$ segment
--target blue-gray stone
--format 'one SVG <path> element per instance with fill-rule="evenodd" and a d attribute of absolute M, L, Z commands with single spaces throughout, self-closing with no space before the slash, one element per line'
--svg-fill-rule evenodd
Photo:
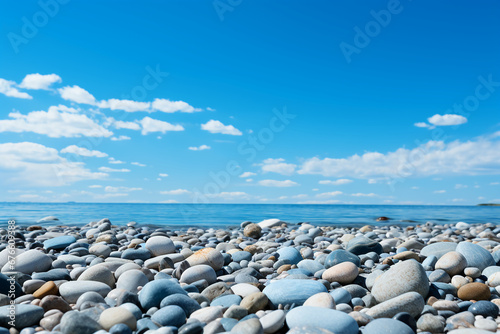
<path fill-rule="evenodd" d="M 10 280 L 10 278 L 4 274 L 0 273 L 0 294 L 9 295 L 11 292 L 11 282 L 13 282 L 13 286 L 14 288 L 12 292 L 14 292 L 16 298 L 24 294 L 22 288 L 19 283 L 15 280 Z"/>
<path fill-rule="evenodd" d="M 193 323 L 188 323 L 184 325 L 178 330 L 178 334 L 203 334 L 203 324 L 199 322 L 191 322 Z"/>
<path fill-rule="evenodd" d="M 111 327 L 109 331 L 110 334 L 132 334 L 132 330 L 126 325 L 122 323 L 120 323 Z"/>
<path fill-rule="evenodd" d="M 448 283 L 452 280 L 451 279 L 450 275 L 445 272 L 445 271 L 441 269 L 437 269 L 437 270 L 429 272 L 428 277 L 429 281 L 432 282 L 439 282 Z"/>
<path fill-rule="evenodd" d="M 288 274 L 291 275 L 305 275 L 307 279 L 307 276 L 313 276 L 313 273 L 307 270 L 300 268 L 295 268 L 287 271 Z"/>
<path fill-rule="evenodd" d="M 311 236 L 304 234 L 297 236 L 294 240 L 295 245 L 300 245 L 303 243 L 310 244 L 314 244 L 314 242 Z"/>
<path fill-rule="evenodd" d="M 438 242 L 426 246 L 421 249 L 420 255 L 427 257 L 431 256 L 432 255 L 436 256 L 437 259 L 441 258 L 443 255 L 451 251 L 455 251 L 456 247 L 457 249 L 457 244 L 453 242 Z"/>
<path fill-rule="evenodd" d="M 224 329 L 224 330 L 228 332 L 232 330 L 232 329 L 238 322 L 238 320 L 233 318 L 221 318 L 220 321 L 221 324 Z"/>
<path fill-rule="evenodd" d="M 50 239 L 49 239 L 43 242 L 44 248 L 48 250 L 54 249 L 55 250 L 60 250 L 64 249 L 76 241 L 75 237 L 67 235 L 63 236 L 57 237 Z"/>
<path fill-rule="evenodd" d="M 71 280 L 70 273 L 69 275 L 69 270 L 65 269 L 52 269 L 46 272 L 39 272 L 35 273 L 32 275 L 32 279 L 38 279 L 46 281 L 69 280 L 67 281 Z"/>
<path fill-rule="evenodd" d="M 290 264 L 294 264 L 296 265 L 303 259 L 300 253 L 296 248 L 292 247 L 285 247 L 280 249 L 276 252 L 279 254 L 279 260 L 288 260 Z"/>
<path fill-rule="evenodd" d="M 499 272 L 500 270 L 500 266 L 489 266 L 482 271 L 482 275 L 483 275 L 489 278 L 489 276 L 496 272 Z"/>
<path fill-rule="evenodd" d="M 460 253 L 466 258 L 468 267 L 475 267 L 482 271 L 489 266 L 494 266 L 496 263 L 491 253 L 479 245 L 468 242 L 461 242 L 457 245 L 456 250 L 459 254 Z"/>
<path fill-rule="evenodd" d="M 422 262 L 422 266 L 423 266 L 425 270 L 434 270 L 435 265 L 438 259 L 437 258 L 435 255 L 430 255 Z"/>
<path fill-rule="evenodd" d="M 414 334 L 414 331 L 408 325 L 401 321 L 394 319 L 384 318 L 380 318 L 372 321 L 363 329 L 363 334 L 378 334 L 385 333 L 390 334 L 388 333 L 407 334 Z"/>
<path fill-rule="evenodd" d="M 44 309 L 41 307 L 29 304 L 16 304 L 14 305 L 8 305 L 0 307 L 0 326 L 7 327 L 14 327 L 20 329 L 31 326 L 38 325 L 39 321 L 43 318 L 44 313 Z M 11 307 L 14 307 L 15 317 L 14 323 L 9 324 L 12 320 L 10 316 Z"/>
<path fill-rule="evenodd" d="M 351 295 L 346 289 L 342 288 L 339 288 L 332 290 L 330 293 L 334 299 L 336 304 L 347 303 L 349 303 L 350 302 L 352 297 Z"/>
<path fill-rule="evenodd" d="M 170 305 L 175 305 L 181 307 L 184 311 L 188 317 L 195 311 L 201 308 L 199 304 L 194 300 L 188 296 L 183 294 L 174 294 L 164 298 L 160 303 L 160 307 L 163 308 Z"/>
<path fill-rule="evenodd" d="M 302 306 L 301 307 L 297 307 L 289 311 L 286 316 L 286 322 L 289 328 L 308 326 L 316 326 L 330 331 L 334 333 L 351 334 L 357 334 L 359 330 L 358 324 L 356 322 L 352 317 L 345 313 L 340 311 L 320 307 Z"/>
<path fill-rule="evenodd" d="M 298 268 L 306 270 L 314 274 L 315 273 L 320 270 L 325 269 L 325 268 L 322 264 L 317 261 L 309 259 L 306 259 L 301 261 L 297 264 Z"/>
<path fill-rule="evenodd" d="M 61 319 L 60 326 L 60 332 L 65 333 L 92 334 L 101 329 L 101 326 L 94 319 L 89 316 L 77 311 L 72 311 L 65 313 Z"/>
<path fill-rule="evenodd" d="M 148 282 L 142 289 L 139 294 L 139 301 L 142 307 L 146 310 L 152 307 L 156 307 L 160 306 L 161 301 L 166 297 L 170 295 L 177 294 L 182 294 L 187 295 L 187 293 L 176 281 L 168 279 L 161 279 Z"/>
<path fill-rule="evenodd" d="M 185 323 L 186 319 L 186 315 L 183 309 L 176 305 L 169 305 L 162 308 L 157 311 L 152 315 L 151 320 L 158 324 L 162 326 L 171 326 L 180 327 Z"/>
<path fill-rule="evenodd" d="M 243 260 L 249 261 L 252 259 L 252 255 L 250 252 L 246 251 L 239 251 L 237 252 L 236 252 L 231 255 L 234 262 L 239 262 Z"/>
<path fill-rule="evenodd" d="M 497 305 L 489 301 L 478 301 L 469 306 L 468 311 L 475 315 L 481 315 L 485 317 L 491 316 L 495 319 L 498 315 L 499 311 L 499 309 Z"/>
<path fill-rule="evenodd" d="M 332 252 L 327 256 L 324 264 L 325 268 L 329 268 L 340 263 L 347 262 L 351 262 L 355 264 L 355 265 L 359 267 L 361 263 L 360 258 L 356 255 L 352 253 L 342 249 L 339 249 Z"/>
<path fill-rule="evenodd" d="M 234 294 L 230 294 L 228 295 L 223 295 L 216 298 L 210 303 L 210 306 L 221 306 L 225 308 L 227 308 L 233 305 L 239 305 L 242 299 L 240 296 Z"/>
<path fill-rule="evenodd" d="M 415 318 L 414 318 L 407 312 L 400 312 L 395 315 L 394 315 L 393 319 L 400 321 L 404 323 L 412 329 L 415 334 L 417 331 L 417 324 Z"/>
<path fill-rule="evenodd" d="M 447 283 L 437 282 L 433 282 L 432 284 L 431 282 L 430 288 L 434 287 L 433 286 L 437 289 L 443 290 L 445 293 L 446 294 L 451 294 L 455 296 L 457 295 L 457 291 L 456 287 L 452 285 Z"/>
<path fill-rule="evenodd" d="M 264 289 L 263 292 L 269 298 L 270 302 L 276 306 L 283 303 L 283 305 L 295 303 L 297 305 L 301 305 L 310 297 L 315 294 L 322 292 L 327 292 L 326 288 L 322 283 L 313 280 L 291 279 L 280 280 L 273 282 Z"/>
<path fill-rule="evenodd" d="M 142 317 L 142 313 L 139 307 L 136 305 L 132 303 L 122 303 L 124 304 L 120 304 L 119 306 L 128 310 L 136 317 L 136 320 L 138 320 Z"/>
<path fill-rule="evenodd" d="M 371 252 L 375 252 L 380 255 L 383 251 L 382 246 L 377 242 L 364 236 L 359 236 L 349 241 L 347 245 L 346 250 L 356 255 L 365 254 Z"/>
<path fill-rule="evenodd" d="M 136 249 L 127 249 L 121 254 L 121 258 L 125 259 L 136 260 L 134 259 L 139 259 L 144 261 L 150 258 L 151 258 L 151 254 L 148 249 L 143 248 L 140 248 Z"/>

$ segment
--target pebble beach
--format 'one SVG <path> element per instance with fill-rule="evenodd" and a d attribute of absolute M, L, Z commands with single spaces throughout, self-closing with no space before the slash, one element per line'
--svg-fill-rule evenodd
<path fill-rule="evenodd" d="M 500 227 L 492 224 L 470 224 L 463 222 L 441 225 L 431 223 L 400 226 L 384 221 L 360 227 L 321 226 L 307 223 L 291 224 L 274 218 L 258 222 L 244 222 L 238 227 L 222 229 L 142 226 L 134 222 L 121 226 L 114 225 L 107 218 L 81 226 L 37 225 L 11 226 L 0 229 L 0 333 L 127 334 L 197 334 L 234 333 L 249 334 L 272 333 L 307 334 L 401 334 L 424 333 L 482 334 L 499 332 L 500 274 Z"/>

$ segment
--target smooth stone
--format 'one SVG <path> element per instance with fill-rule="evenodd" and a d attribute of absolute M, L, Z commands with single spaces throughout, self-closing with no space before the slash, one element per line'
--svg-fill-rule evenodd
<path fill-rule="evenodd" d="M 408 292 L 417 292 L 424 298 L 426 297 L 429 291 L 429 281 L 424 269 L 421 264 L 414 260 L 408 260 L 399 262 L 393 266 L 376 280 L 371 291 L 378 303 L 383 302 Z"/>
<path fill-rule="evenodd" d="M 20 284 L 16 281 L 12 281 L 9 277 L 1 273 L 0 274 L 0 294 L 6 295 L 13 294 L 16 298 L 22 295 L 23 293 L 23 289 Z M 42 285 L 44 283 L 41 283 L 38 287 Z M 12 285 L 10 284 L 13 283 Z"/>
<path fill-rule="evenodd" d="M 187 295 L 187 293 L 176 281 L 167 279 L 157 280 L 148 282 L 142 289 L 139 294 L 139 301 L 143 309 L 149 309 L 152 307 L 158 307 L 163 299 L 166 297 L 177 293 Z"/>
<path fill-rule="evenodd" d="M 296 265 L 301 261 L 303 260 L 302 256 L 298 250 L 296 248 L 292 247 L 283 247 L 285 248 L 280 248 L 277 252 L 279 255 L 279 260 L 288 260 L 289 264 Z"/>
<path fill-rule="evenodd" d="M 37 299 L 41 299 L 44 297 L 48 295 L 56 295 L 58 292 L 58 288 L 56 284 L 52 281 L 48 281 L 33 293 L 33 297 Z"/>
<path fill-rule="evenodd" d="M 138 293 L 138 287 L 142 287 L 149 282 L 148 278 L 142 271 L 133 269 L 135 270 L 129 270 L 124 272 L 118 279 L 116 286 L 117 288 L 126 290 L 134 293 Z"/>
<path fill-rule="evenodd" d="M 459 242 L 456 248 L 456 251 L 464 256 L 467 262 L 467 266 L 471 267 L 475 267 L 482 271 L 489 266 L 493 266 L 496 264 L 491 253 L 482 247 L 476 244 L 473 244 L 469 242 Z"/>
<path fill-rule="evenodd" d="M 440 319 L 440 317 L 427 313 L 426 313 L 419 318 L 417 322 L 417 328 L 421 331 L 425 332 L 425 331 L 433 333 L 442 333 L 444 330 L 444 325 L 445 325 Z"/>
<path fill-rule="evenodd" d="M 237 305 L 232 305 L 223 313 L 224 318 L 233 318 L 239 320 L 243 318 L 248 315 L 248 310 L 244 307 Z"/>
<path fill-rule="evenodd" d="M 107 285 L 111 288 L 115 288 L 115 279 L 111 271 L 103 265 L 99 263 L 99 265 L 92 266 L 88 268 L 79 276 L 77 281 L 88 281 L 99 282 L 103 283 Z"/>
<path fill-rule="evenodd" d="M 208 299 L 210 301 L 211 301 L 219 296 L 227 294 L 231 294 L 233 293 L 229 285 L 224 282 L 218 282 L 209 286 L 203 290 L 202 295 Z"/>
<path fill-rule="evenodd" d="M 46 314 L 42 320 L 40 320 L 40 326 L 45 329 L 51 332 L 53 328 L 59 324 L 63 315 L 63 313 L 59 312 L 48 316 Z"/>
<path fill-rule="evenodd" d="M 92 334 L 100 330 L 101 328 L 97 321 L 86 315 L 77 311 L 72 311 L 65 313 L 61 319 L 60 326 L 60 331 L 65 334 Z"/>
<path fill-rule="evenodd" d="M 174 244 L 170 238 L 162 236 L 153 236 L 146 241 L 145 245 L 146 249 L 148 249 L 154 257 L 166 254 L 174 253 L 176 249 Z"/>
<path fill-rule="evenodd" d="M 191 314 L 189 319 L 195 319 L 201 322 L 209 323 L 210 322 L 218 318 L 222 318 L 223 316 L 223 308 L 220 306 L 208 306 L 210 307 L 205 307 L 200 309 L 196 311 Z"/>
<path fill-rule="evenodd" d="M 499 311 L 499 307 L 495 304 L 489 301 L 482 300 L 474 303 L 468 308 L 468 311 L 475 315 L 481 315 L 485 317 L 492 316 L 490 317 L 496 318 L 498 315 Z"/>
<path fill-rule="evenodd" d="M 491 296 L 491 292 L 487 285 L 481 283 L 473 282 L 475 283 L 470 283 L 463 286 L 459 288 L 457 293 L 459 298 L 463 300 L 489 300 Z"/>
<path fill-rule="evenodd" d="M 273 282 L 264 289 L 263 292 L 269 299 L 270 303 L 276 306 L 280 304 L 286 305 L 295 303 L 297 305 L 301 305 L 311 296 L 321 292 L 327 292 L 326 287 L 320 282 L 311 280 L 291 279 L 281 280 Z"/>
<path fill-rule="evenodd" d="M 337 288 L 330 292 L 330 295 L 333 297 L 336 304 L 347 303 L 348 303 L 351 301 L 352 297 L 350 293 L 344 288 Z"/>
<path fill-rule="evenodd" d="M 44 248 L 48 250 L 54 249 L 55 250 L 60 250 L 64 249 L 73 243 L 77 242 L 76 241 L 75 237 L 68 235 L 64 236 L 62 236 L 49 239 L 43 242 Z"/>
<path fill-rule="evenodd" d="M 122 253 L 121 258 L 124 259 L 134 260 L 139 259 L 145 261 L 151 258 L 151 254 L 150 251 L 144 248 L 140 248 L 136 249 L 127 249 Z"/>
<path fill-rule="evenodd" d="M 132 330 L 125 324 L 121 323 L 119 323 L 110 328 L 109 333 L 112 334 L 132 334 Z"/>
<path fill-rule="evenodd" d="M 111 253 L 112 250 L 111 249 L 108 245 L 102 244 L 93 244 L 89 249 L 89 253 L 95 255 L 99 257 L 104 257 L 104 258 L 108 257 Z"/>
<path fill-rule="evenodd" d="M 63 284 L 59 286 L 59 292 L 62 297 L 69 303 L 76 303 L 79 297 L 86 292 L 93 291 L 98 293 L 104 297 L 112 290 L 107 284 L 101 282 L 85 281 L 70 281 Z"/>
<path fill-rule="evenodd" d="M 15 318 L 14 323 L 16 328 L 21 329 L 27 327 L 33 326 L 38 324 L 44 315 L 44 311 L 41 307 L 29 304 L 16 304 L 15 307 Z M 12 321 L 10 317 L 11 305 L 0 306 L 0 326 L 6 327 L 10 327 L 12 326 L 8 323 Z"/>
<path fill-rule="evenodd" d="M 120 305 L 119 306 L 119 307 L 124 308 L 130 311 L 135 317 L 138 320 L 142 318 L 142 312 L 140 308 L 135 304 L 131 303 L 124 303 Z"/>
<path fill-rule="evenodd" d="M 461 274 L 466 267 L 467 267 L 468 263 L 465 257 L 460 253 L 456 251 L 452 251 L 445 254 L 437 261 L 435 265 L 435 269 L 442 269 L 451 276 Z"/>
<path fill-rule="evenodd" d="M 240 334 L 262 334 L 264 333 L 263 328 L 259 320 L 254 318 L 245 321 L 241 321 L 236 324 L 231 330 L 231 333 Z"/>
<path fill-rule="evenodd" d="M 181 307 L 184 311 L 187 317 L 188 317 L 194 312 L 201 308 L 199 304 L 194 300 L 186 295 L 180 294 L 175 294 L 168 296 L 163 299 L 160 304 L 160 309 L 170 305 L 175 305 Z"/>
<path fill-rule="evenodd" d="M 179 329 L 177 334 L 203 334 L 204 332 L 204 328 L 203 324 L 199 323 L 195 322 L 197 323 L 189 323 L 184 325 L 180 328 Z"/>
<path fill-rule="evenodd" d="M 409 313 L 405 312 L 399 312 L 391 319 L 394 319 L 400 321 L 404 323 L 408 326 L 416 333 L 417 331 L 417 325 L 416 321 Z"/>
<path fill-rule="evenodd" d="M 243 232 L 244 236 L 249 237 L 254 239 L 258 239 L 261 237 L 262 233 L 262 228 L 257 224 L 251 223 L 247 225 L 244 228 Z"/>
<path fill-rule="evenodd" d="M 414 331 L 405 323 L 398 320 L 385 318 L 379 318 L 381 319 L 376 319 L 367 324 L 363 330 L 363 334 L 380 334 L 384 333 L 405 334 L 414 334 Z"/>
<path fill-rule="evenodd" d="M 282 310 L 275 310 L 265 315 L 259 319 L 263 328 L 264 333 L 274 333 L 281 329 L 284 325 L 286 316 L 285 312 Z"/>
<path fill-rule="evenodd" d="M 104 329 L 109 331 L 114 325 L 119 324 L 124 324 L 128 326 L 132 330 L 136 330 L 136 318 L 132 312 L 125 308 L 119 307 L 114 307 L 106 309 L 102 312 L 99 319 L 99 323 Z"/>
<path fill-rule="evenodd" d="M 86 302 L 92 302 L 96 304 L 101 303 L 105 303 L 105 301 L 104 296 L 94 291 L 88 291 L 79 296 L 79 297 L 76 302 L 76 309 L 80 309 L 83 303 Z"/>
<path fill-rule="evenodd" d="M 239 296 L 234 294 L 231 294 L 227 295 L 223 295 L 216 298 L 210 303 L 210 306 L 221 306 L 225 308 L 228 308 L 233 305 L 239 305 L 242 300 L 243 299 Z"/>
<path fill-rule="evenodd" d="M 484 269 L 483 269 L 481 274 L 487 277 L 488 277 L 497 272 L 500 272 L 500 266 L 490 266 Z"/>
<path fill-rule="evenodd" d="M 234 285 L 233 286 L 232 284 L 231 289 L 234 293 L 235 294 L 240 296 L 244 298 L 244 297 L 248 295 L 256 292 L 260 292 L 260 290 L 254 285 L 246 283 L 239 283 Z"/>
<path fill-rule="evenodd" d="M 325 269 L 325 268 L 322 264 L 317 261 L 309 259 L 303 259 L 305 260 L 301 260 L 297 265 L 298 268 L 306 270 L 312 273 L 313 274 L 321 270 Z"/>
<path fill-rule="evenodd" d="M 70 306 L 62 297 L 53 295 L 49 295 L 42 298 L 39 304 L 39 306 L 43 308 L 45 312 L 49 311 L 50 310 L 59 310 L 64 313 L 73 310 Z"/>
<path fill-rule="evenodd" d="M 500 285 L 500 272 L 496 272 L 492 274 L 488 277 L 488 278 L 487 282 L 490 287 L 496 287 Z"/>
<path fill-rule="evenodd" d="M 448 332 L 448 334 L 490 334 L 493 332 L 477 329 L 470 328 L 467 328 L 463 329 L 459 329 Z"/>
<path fill-rule="evenodd" d="M 240 303 L 240 306 L 247 308 L 248 312 L 251 313 L 255 313 L 260 310 L 263 310 L 267 305 L 269 300 L 266 294 L 261 292 L 257 292 L 252 294 L 251 294 L 242 299 Z"/>
<path fill-rule="evenodd" d="M 359 329 L 358 325 L 355 320 L 344 312 L 319 307 L 303 306 L 299 306 L 289 311 L 286 316 L 286 322 L 289 328 L 308 326 L 316 326 L 330 331 L 334 333 L 351 334 L 357 334 Z"/>
<path fill-rule="evenodd" d="M 350 262 L 354 263 L 355 265 L 359 267 L 361 263 L 360 258 L 352 253 L 342 249 L 337 249 L 339 250 L 332 251 L 326 258 L 324 263 L 324 267 L 328 269 L 329 268 L 336 265 L 347 261 Z"/>
<path fill-rule="evenodd" d="M 66 269 L 59 268 L 57 269 L 52 269 L 46 272 L 38 272 L 34 273 L 31 275 L 32 279 L 37 279 L 45 281 L 50 281 L 67 280 L 71 280 L 70 274 L 68 270 Z"/>
<path fill-rule="evenodd" d="M 336 304 L 334 299 L 332 295 L 331 294 L 326 292 L 321 292 L 323 293 L 318 293 L 310 297 L 305 301 L 303 305 L 306 306 L 321 307 L 325 308 L 334 309 L 336 308 Z"/>
<path fill-rule="evenodd" d="M 453 242 L 435 242 L 437 243 L 430 244 L 426 246 L 421 249 L 420 255 L 427 257 L 433 255 L 438 259 L 448 252 L 453 251 L 457 248 L 457 244 Z"/>
<path fill-rule="evenodd" d="M 347 261 L 348 262 L 343 262 L 333 266 L 323 272 L 322 278 L 330 282 L 337 282 L 343 285 L 350 284 L 355 280 L 358 275 L 358 267 L 354 263 Z"/>
<path fill-rule="evenodd" d="M 151 318 L 151 320 L 158 324 L 162 326 L 172 326 L 179 327 L 183 325 L 186 321 L 186 315 L 183 309 L 176 305 L 169 305 L 162 308 L 155 312 Z"/>
<path fill-rule="evenodd" d="M 267 219 L 258 223 L 258 225 L 262 228 L 270 228 L 282 225 L 284 222 L 278 219 Z"/>
<path fill-rule="evenodd" d="M 208 247 L 197 251 L 185 260 L 190 264 L 191 267 L 202 264 L 211 266 L 215 271 L 219 270 L 223 267 L 224 263 L 224 258 L 220 252 L 213 248 Z"/>
<path fill-rule="evenodd" d="M 367 314 L 374 318 L 381 318 L 385 317 L 390 318 L 394 316 L 400 312 L 406 312 L 415 317 L 419 315 L 424 308 L 425 304 L 424 300 L 422 296 L 416 292 L 408 292 L 391 299 L 390 299 L 370 308 L 366 313 Z"/>
<path fill-rule="evenodd" d="M 348 242 L 346 247 L 346 251 L 350 252 L 356 255 L 367 254 L 365 253 L 374 252 L 380 255 L 383 251 L 382 246 L 377 242 L 364 236 L 360 236 L 353 239 Z"/>
<path fill-rule="evenodd" d="M 232 260 L 235 262 L 240 262 L 244 260 L 249 261 L 252 259 L 252 255 L 250 252 L 244 251 L 238 251 L 231 254 Z"/>
<path fill-rule="evenodd" d="M 118 280 L 121 275 L 127 271 L 132 270 L 140 270 L 142 267 L 135 263 L 127 263 L 121 265 L 115 270 L 114 274 L 117 280 Z"/>
<path fill-rule="evenodd" d="M 497 330 L 498 325 L 497 325 L 496 321 L 488 319 L 478 319 L 474 322 L 474 326 L 479 329 L 482 329 L 487 330 L 491 332 L 496 332 Z"/>
<path fill-rule="evenodd" d="M 217 280 L 217 276 L 215 271 L 212 267 L 208 265 L 201 264 L 199 265 L 193 266 L 186 269 L 182 274 L 180 280 L 181 283 L 191 284 L 192 283 L 204 279 L 209 283 L 207 284 L 214 284 Z"/>
<path fill-rule="evenodd" d="M 46 254 L 40 251 L 36 250 L 29 250 L 25 252 L 18 255 L 15 259 L 15 265 L 13 269 L 10 265 L 11 264 L 7 263 L 3 266 L 1 273 L 13 271 L 14 268 L 15 271 L 30 275 L 34 272 L 43 272 L 47 271 L 51 268 L 52 262 L 52 258 Z"/>

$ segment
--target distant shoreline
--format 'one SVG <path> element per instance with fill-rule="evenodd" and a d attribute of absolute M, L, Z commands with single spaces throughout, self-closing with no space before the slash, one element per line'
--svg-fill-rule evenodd
<path fill-rule="evenodd" d="M 500 203 L 480 203 L 482 204 L 478 204 L 478 206 L 500 206 Z"/>

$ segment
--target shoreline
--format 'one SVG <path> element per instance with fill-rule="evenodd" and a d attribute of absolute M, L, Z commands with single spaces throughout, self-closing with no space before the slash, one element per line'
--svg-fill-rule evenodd
<path fill-rule="evenodd" d="M 384 333 L 395 327 L 402 334 L 416 332 L 451 333 L 460 328 L 470 327 L 470 333 L 497 332 L 500 300 L 500 228 L 493 224 L 447 224 L 393 225 L 391 221 L 358 227 L 322 226 L 307 223 L 291 224 L 273 218 L 256 223 L 246 222 L 229 228 L 185 227 L 152 227 L 132 222 L 126 225 L 112 225 L 108 219 L 79 226 L 36 225 L 1 228 L 0 261 L 0 327 L 10 327 L 9 306 L 15 304 L 15 326 L 19 332 L 29 327 L 42 334 L 53 333 L 180 333 L 341 333 L 356 334 L 360 328 L 364 334 Z"/>

